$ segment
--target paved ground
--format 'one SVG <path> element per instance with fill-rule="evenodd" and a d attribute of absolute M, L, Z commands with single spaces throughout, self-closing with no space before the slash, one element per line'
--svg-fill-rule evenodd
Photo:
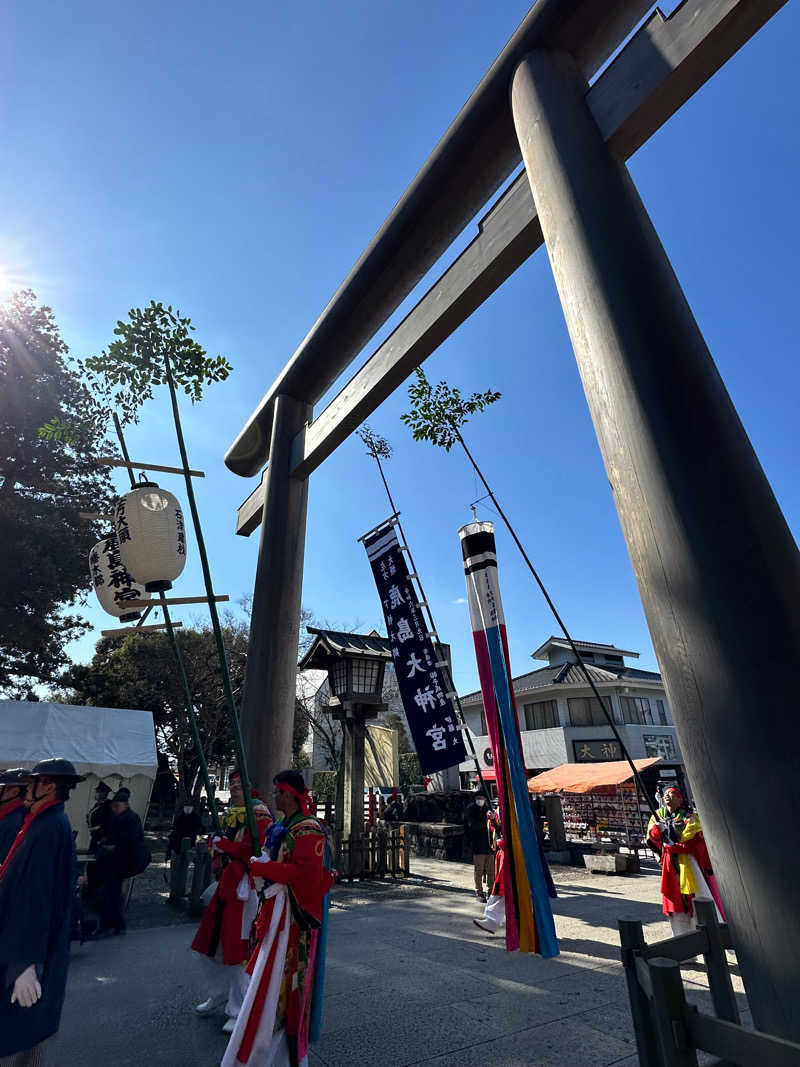
<path fill-rule="evenodd" d="M 560 895 L 555 908 L 562 955 L 555 960 L 504 952 L 503 939 L 483 934 L 470 922 L 480 911 L 471 889 L 471 867 L 416 859 L 407 885 L 338 886 L 332 908 L 323 1038 L 310 1059 L 314 1067 L 518 1067 L 525 1064 L 546 1067 L 633 1067 L 637 1062 L 618 950 L 616 919 L 621 916 L 637 917 L 646 923 L 649 942 L 669 935 L 658 902 L 658 878 L 654 872 L 624 877 L 593 876 L 584 870 L 556 868 L 554 872 Z M 203 997 L 197 960 L 188 948 L 193 928 L 186 923 L 131 931 L 128 936 L 75 947 L 61 1031 L 52 1043 L 46 1067 L 215 1067 L 227 1042 L 219 1029 L 223 1018 L 196 1018 L 191 1007 Z M 703 968 L 683 971 L 691 999 L 708 1002 Z M 740 980 L 733 978 L 742 1001 Z"/>

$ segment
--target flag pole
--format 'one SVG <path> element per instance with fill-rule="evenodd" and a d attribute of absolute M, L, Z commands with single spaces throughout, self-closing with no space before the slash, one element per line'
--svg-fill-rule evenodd
<path fill-rule="evenodd" d="M 461 445 L 468 459 L 481 481 L 521 554 L 530 572 L 534 578 L 564 635 L 589 686 L 597 699 L 609 726 L 623 753 L 632 771 L 635 783 L 652 815 L 658 817 L 656 809 L 652 803 L 639 773 L 605 703 L 589 673 L 587 666 L 539 575 L 527 554 L 515 531 L 467 446 L 457 426 L 453 425 L 452 429 L 456 438 Z"/>

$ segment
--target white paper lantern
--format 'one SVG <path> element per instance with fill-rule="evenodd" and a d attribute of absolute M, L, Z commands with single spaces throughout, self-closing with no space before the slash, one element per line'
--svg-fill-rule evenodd
<path fill-rule="evenodd" d="M 186 563 L 186 541 L 183 515 L 177 497 L 151 482 L 142 482 L 118 500 L 115 509 L 115 525 L 122 561 L 126 568 L 147 591 L 159 592 L 171 588 L 172 581 L 180 575 Z"/>
<path fill-rule="evenodd" d="M 110 534 L 95 545 L 89 555 L 89 569 L 95 592 L 101 605 L 106 612 L 125 623 L 139 618 L 139 611 L 128 607 L 130 601 L 150 599 L 150 593 L 146 592 L 143 586 L 134 581 L 122 562 L 117 538 L 115 534 Z"/>

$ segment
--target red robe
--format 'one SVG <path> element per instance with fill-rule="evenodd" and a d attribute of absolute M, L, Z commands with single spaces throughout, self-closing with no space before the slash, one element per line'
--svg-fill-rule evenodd
<path fill-rule="evenodd" d="M 275 1024 L 284 1029 L 293 1062 L 301 1062 L 307 1053 L 309 1022 L 318 929 L 321 921 L 324 899 L 335 878 L 324 865 L 325 831 L 315 818 L 300 814 L 289 821 L 289 830 L 280 847 L 277 860 L 258 860 L 251 863 L 251 874 L 288 887 L 291 908 L 285 913 L 283 922 L 289 921 L 288 943 L 276 1020 L 262 1020 L 269 982 L 276 961 L 271 956 L 256 988 L 252 982 L 248 994 L 246 1023 L 239 1037 L 235 1031 L 231 1041 L 237 1045 L 226 1052 L 227 1062 L 248 1063 L 257 1036 L 266 1025 L 271 1035 Z M 261 908 L 256 925 L 258 944 L 247 970 L 252 974 L 273 915 L 275 899 L 267 899 Z"/>
<path fill-rule="evenodd" d="M 252 842 L 246 827 L 242 825 L 237 832 L 234 841 L 223 839 L 217 843 L 217 847 L 228 859 L 219 876 L 217 888 L 203 914 L 196 934 L 191 946 L 193 950 L 213 958 L 220 944 L 222 948 L 222 964 L 230 966 L 240 965 L 248 961 L 250 954 L 249 930 L 243 937 L 242 927 L 245 903 L 237 898 L 237 888 L 243 876 L 250 873 L 248 862 L 253 852 Z M 257 826 L 260 841 L 263 846 L 267 830 L 272 821 L 266 808 L 256 808 Z"/>

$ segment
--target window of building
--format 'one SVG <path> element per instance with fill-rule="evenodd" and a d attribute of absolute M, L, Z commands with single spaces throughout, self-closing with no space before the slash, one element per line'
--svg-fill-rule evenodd
<path fill-rule="evenodd" d="M 605 658 L 606 662 L 622 665 L 624 664 L 623 657 L 619 655 L 607 654 L 606 653 Z"/>
<path fill-rule="evenodd" d="M 484 710 L 482 707 L 480 710 L 480 721 L 481 735 L 483 736 L 488 735 L 488 729 Z"/>
<path fill-rule="evenodd" d="M 620 696 L 622 710 L 623 722 L 628 724 L 643 725 L 654 725 L 653 715 L 649 698 Z"/>
<path fill-rule="evenodd" d="M 607 718 L 596 697 L 589 698 L 568 698 L 569 719 L 572 726 L 607 725 Z M 606 698 L 609 711 L 611 711 L 610 698 Z"/>
<path fill-rule="evenodd" d="M 530 730 L 546 729 L 559 726 L 557 707 L 557 702 L 553 699 L 526 704 L 524 705 L 525 729 Z"/>
<path fill-rule="evenodd" d="M 668 720 L 665 705 L 663 700 L 656 700 L 656 703 L 659 725 L 668 725 Z"/>

